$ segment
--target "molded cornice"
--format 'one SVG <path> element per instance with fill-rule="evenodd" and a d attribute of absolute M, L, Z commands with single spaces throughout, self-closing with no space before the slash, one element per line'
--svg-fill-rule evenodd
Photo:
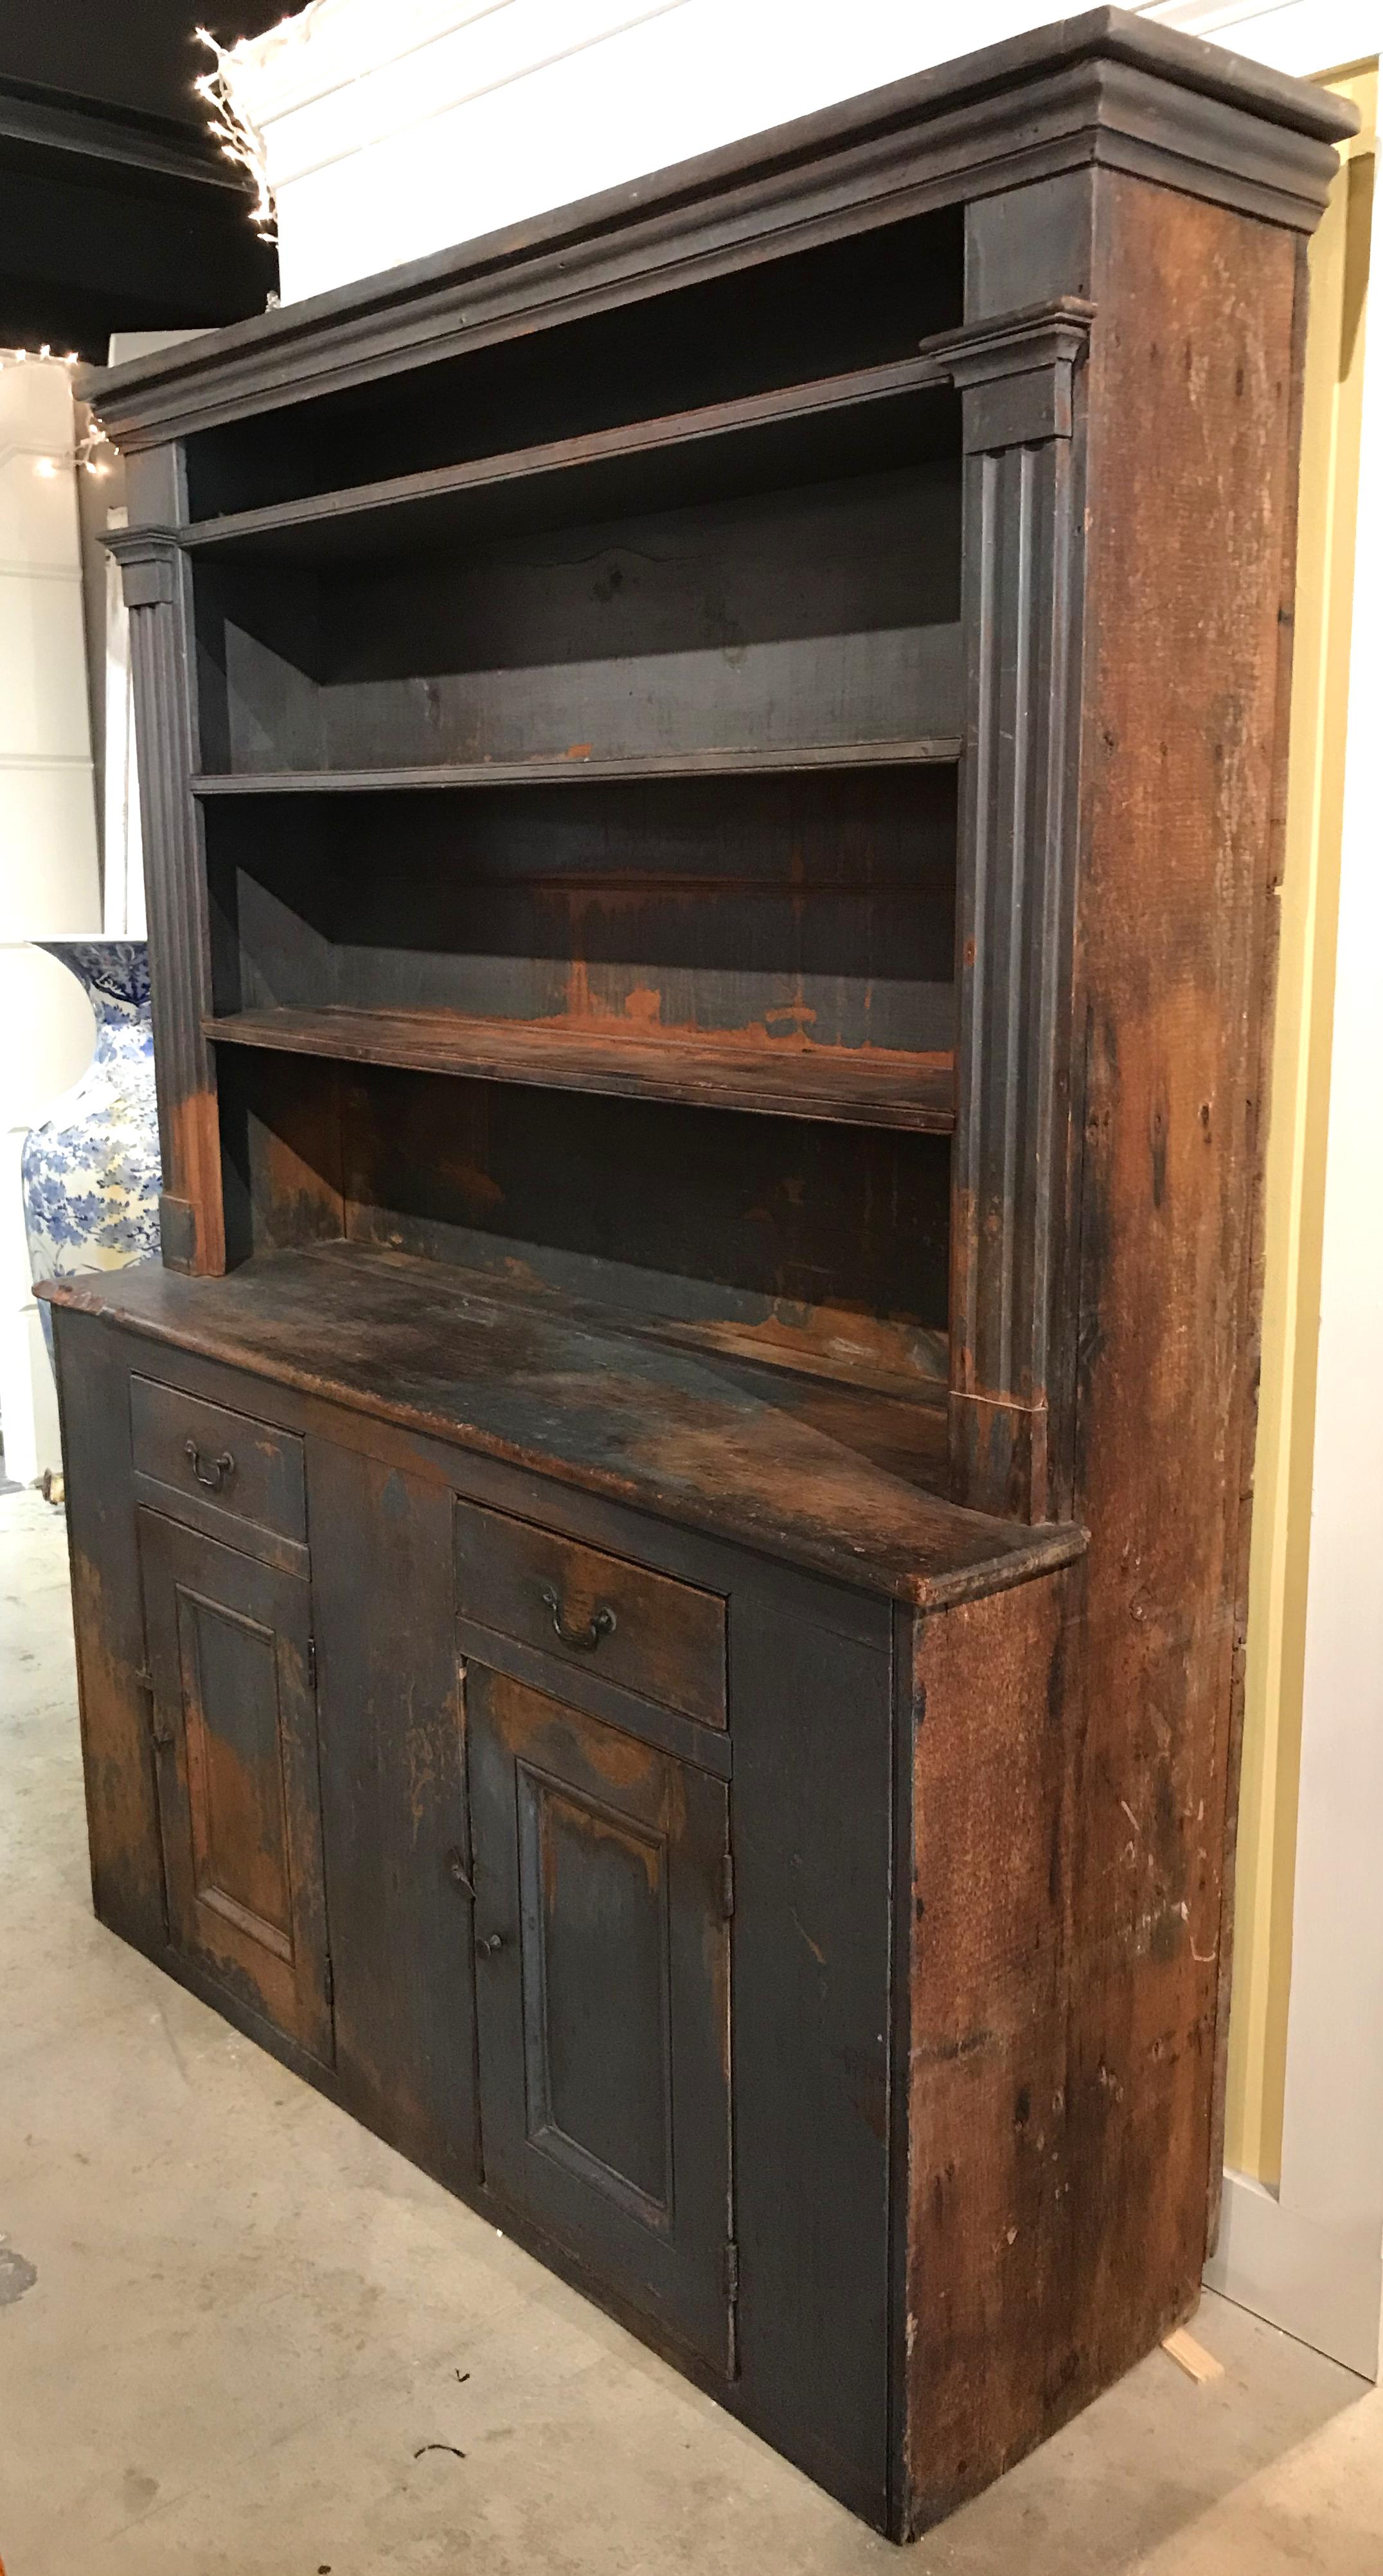
<path fill-rule="evenodd" d="M 1118 168 L 1296 230 L 1313 229 L 1337 164 L 1333 143 L 1354 130 L 1354 112 L 1338 98 L 1112 8 L 1099 8 L 629 184 L 366 281 L 246 321 L 150 360 L 84 375 L 78 384 L 122 449 L 136 449 L 255 411 L 363 382 L 407 360 L 414 365 L 715 274 L 728 266 L 785 254 L 844 233 L 1091 164 Z"/>

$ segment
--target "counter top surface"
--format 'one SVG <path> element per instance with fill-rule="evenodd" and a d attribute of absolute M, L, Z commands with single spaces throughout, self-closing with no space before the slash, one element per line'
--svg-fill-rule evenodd
<path fill-rule="evenodd" d="M 353 1407 L 925 1609 L 1001 1589 L 1070 1561 L 1085 1548 L 1078 1526 L 1029 1527 L 964 1510 L 945 1499 L 945 1408 L 673 1345 L 599 1309 L 505 1291 L 494 1280 L 402 1254 L 341 1243 L 259 1257 L 224 1278 L 192 1278 L 149 1264 L 49 1283 L 46 1299 L 307 1394 Z"/>

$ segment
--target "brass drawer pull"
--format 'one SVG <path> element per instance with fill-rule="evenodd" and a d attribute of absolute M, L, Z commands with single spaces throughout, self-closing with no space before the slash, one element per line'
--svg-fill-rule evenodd
<path fill-rule="evenodd" d="M 225 1450 L 208 1466 L 204 1466 L 202 1454 L 195 1440 L 189 1437 L 184 1444 L 185 1453 L 191 1463 L 197 1481 L 211 1491 L 219 1492 L 235 1470 L 235 1461 L 231 1452 Z"/>
<path fill-rule="evenodd" d="M 544 1587 L 541 1598 L 550 1615 L 554 1630 L 560 1642 L 570 1649 L 586 1652 L 595 1650 L 602 1638 L 613 1633 L 616 1626 L 615 1612 L 606 1605 L 598 1608 L 585 1628 L 573 1629 L 566 1626 L 560 1598 L 552 1587 Z"/>

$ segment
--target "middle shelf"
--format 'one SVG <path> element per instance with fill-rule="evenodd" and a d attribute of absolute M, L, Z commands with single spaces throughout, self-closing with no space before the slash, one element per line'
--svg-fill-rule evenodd
<path fill-rule="evenodd" d="M 281 1005 L 206 1017 L 202 1029 L 212 1041 L 225 1044 L 506 1082 L 945 1135 L 955 1127 L 953 1052 L 830 1046 L 772 1038 L 749 1044 L 701 1034 L 646 1030 L 626 1033 L 568 1023 L 508 1021 L 453 1013 Z"/>
<path fill-rule="evenodd" d="M 898 767 L 955 766 L 964 748 L 959 734 L 760 746 L 703 746 L 689 750 L 649 750 L 606 757 L 582 741 L 552 755 L 423 765 L 195 773 L 189 782 L 197 798 L 410 792 L 692 780 L 792 776 Z"/>

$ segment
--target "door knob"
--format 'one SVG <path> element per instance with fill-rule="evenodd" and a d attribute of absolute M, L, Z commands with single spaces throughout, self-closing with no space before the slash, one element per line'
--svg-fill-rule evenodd
<path fill-rule="evenodd" d="M 503 1948 L 504 1940 L 501 1934 L 493 1933 L 488 1935 L 477 1936 L 475 1943 L 476 1954 L 483 1957 L 493 1956 Z"/>

